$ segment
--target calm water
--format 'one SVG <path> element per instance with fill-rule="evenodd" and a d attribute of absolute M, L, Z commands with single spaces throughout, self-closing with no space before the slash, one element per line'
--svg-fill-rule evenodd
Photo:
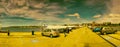
<path fill-rule="evenodd" d="M 0 30 L 4 31 L 8 31 L 8 30 L 12 32 L 23 32 L 36 31 L 40 31 L 40 28 L 3 28 Z M 115 26 L 117 27 L 113 27 L 113 29 L 118 30 L 120 31 L 120 26 Z"/>
<path fill-rule="evenodd" d="M 0 30 L 4 31 L 8 31 L 8 30 L 12 32 L 23 32 L 36 31 L 40 31 L 40 28 L 3 28 Z"/>

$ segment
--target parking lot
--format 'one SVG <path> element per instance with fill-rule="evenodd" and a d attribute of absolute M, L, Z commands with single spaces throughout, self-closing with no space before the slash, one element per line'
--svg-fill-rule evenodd
<path fill-rule="evenodd" d="M 52 38 L 44 36 L 41 35 L 41 32 L 35 32 L 35 35 L 31 35 L 31 32 L 11 32 L 10 36 L 6 36 L 8 35 L 5 33 L 0 33 L 0 47 L 115 47 L 115 46 L 119 47 L 120 45 L 120 39 L 119 41 L 120 37 L 120 33 L 119 31 L 115 34 L 109 34 L 109 36 L 115 37 L 113 38 L 111 38 L 106 35 L 100 35 L 100 36 L 93 32 L 89 28 L 85 27 L 84 27 L 74 30 L 68 34 L 67 35 L 65 38 L 63 33 L 61 33 L 59 37 Z M 118 40 L 114 39 L 115 38 L 119 39 Z M 106 39 L 103 39 L 104 37 Z M 101 38 L 102 36 L 103 38 Z M 109 41 L 106 41 L 107 40 Z"/>

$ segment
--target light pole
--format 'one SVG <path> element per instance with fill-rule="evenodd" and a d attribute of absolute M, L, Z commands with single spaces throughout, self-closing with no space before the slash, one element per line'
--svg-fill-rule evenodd
<path fill-rule="evenodd" d="M 1 31 L 2 23 L 1 25 L 2 16 L 0 14 L 0 29 Z"/>

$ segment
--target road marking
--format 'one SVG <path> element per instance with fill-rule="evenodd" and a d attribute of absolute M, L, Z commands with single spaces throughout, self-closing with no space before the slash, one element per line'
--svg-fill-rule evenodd
<path fill-rule="evenodd" d="M 30 41 L 33 43 L 36 43 L 40 41 L 36 39 L 34 39 Z"/>

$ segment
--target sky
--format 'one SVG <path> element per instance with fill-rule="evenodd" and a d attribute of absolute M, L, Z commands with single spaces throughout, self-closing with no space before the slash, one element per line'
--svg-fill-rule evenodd
<path fill-rule="evenodd" d="M 23 25 L 21 26 L 32 25 L 51 24 L 71 24 L 76 23 L 74 24 L 83 23 L 87 23 L 95 21 L 96 22 L 100 23 L 105 22 L 120 23 L 120 6 L 119 4 L 120 0 L 0 0 L 0 17 L 1 15 L 0 19 L 2 26 L 18 26 Z"/>

